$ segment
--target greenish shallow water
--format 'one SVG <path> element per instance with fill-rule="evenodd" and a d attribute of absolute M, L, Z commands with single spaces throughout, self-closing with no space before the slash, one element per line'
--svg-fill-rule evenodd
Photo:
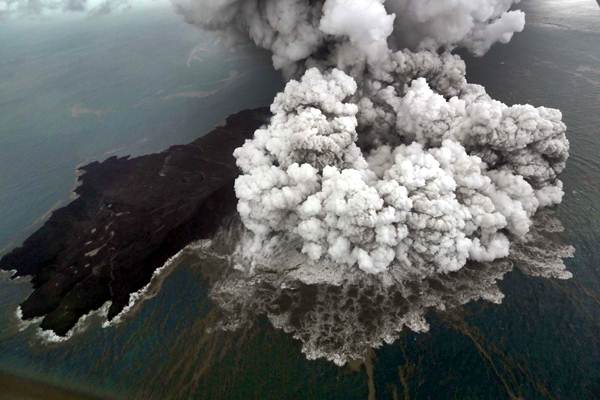
<path fill-rule="evenodd" d="M 566 262 L 575 277 L 567 282 L 528 277 L 514 270 L 499 284 L 506 297 L 501 305 L 478 302 L 444 314 L 430 315 L 431 331 L 424 334 L 405 333 L 397 342 L 374 351 L 370 360 L 360 366 L 339 368 L 325 361 L 307 361 L 300 351 L 300 343 L 261 320 L 253 329 L 232 333 L 208 333 L 206 329 L 214 325 L 216 315 L 207 295 L 210 286 L 204 266 L 192 256 L 182 257 L 162 283 L 162 287 L 122 324 L 104 329 L 92 319 L 86 331 L 61 344 L 46 344 L 36 337 L 34 325 L 19 333 L 14 308 L 30 291 L 27 281 L 0 282 L 0 369 L 109 398 L 292 399 L 366 399 L 369 395 L 379 399 L 493 399 L 514 398 L 537 399 L 600 399 L 600 251 L 598 247 L 600 224 L 600 33 L 559 28 L 545 22 L 531 25 L 507 46 L 496 47 L 485 58 L 469 60 L 470 80 L 483 83 L 494 96 L 508 103 L 529 103 L 560 108 L 568 125 L 572 154 L 564 178 L 566 197 L 557 211 L 565 226 L 564 240 L 576 246 L 576 257 Z M 31 190 L 36 198 L 53 186 L 45 175 L 36 189 L 29 180 L 20 183 L 25 189 L 3 190 L 2 196 L 20 196 L 14 204 L 2 198 L 2 212 L 13 215 L 4 204 L 10 204 L 27 214 L 25 190 Z M 2 132 L 2 179 L 14 179 L 7 147 L 10 133 Z M 153 147 L 137 147 L 134 128 L 118 130 L 133 135 L 128 151 L 151 151 L 167 144 L 157 139 Z M 221 101 L 237 100 L 252 91 L 233 86 Z M 84 158 L 101 154 L 87 142 L 97 131 L 81 139 L 81 147 L 89 146 Z M 212 108 L 197 121 L 212 115 L 217 121 L 231 110 Z M 65 184 L 53 189 L 56 197 L 64 196 L 73 180 L 64 178 Z M 42 214 L 51 200 L 27 211 L 33 219 Z M 168 138 L 184 142 L 193 137 L 193 128 L 188 133 Z M 193 79 L 206 79 L 206 72 L 198 71 Z M 203 106 L 188 104 L 190 114 Z M 71 164 L 61 168 L 72 175 Z M 28 159 L 27 146 L 19 154 Z M 30 171 L 39 172 L 40 165 L 32 165 Z M 55 142 L 50 140 L 39 144 L 40 148 Z M 77 134 L 63 140 L 61 148 Z M 13 226 L 26 226 L 22 219 Z M 14 124 L 26 123 L 16 117 Z"/>

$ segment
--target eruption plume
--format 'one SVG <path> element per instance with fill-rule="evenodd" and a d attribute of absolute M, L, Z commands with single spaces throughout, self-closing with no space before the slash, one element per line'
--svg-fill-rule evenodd
<path fill-rule="evenodd" d="M 524 28 L 524 12 L 510 10 L 514 0 L 244 0 L 173 0 L 187 21 L 220 33 L 229 41 L 248 39 L 272 53 L 273 63 L 289 81 L 271 104 L 272 119 L 234 153 L 241 174 L 234 183 L 242 229 L 234 230 L 236 249 L 224 253 L 218 236 L 207 256 L 230 257 L 236 269 L 225 272 L 210 294 L 223 313 L 222 329 L 237 329 L 263 316 L 302 342 L 302 350 L 309 359 L 325 358 L 338 364 L 365 357 L 369 349 L 394 341 L 405 327 L 417 332 L 427 331 L 427 310 L 447 310 L 479 299 L 499 303 L 504 298 L 496 283 L 515 265 L 528 275 L 566 279 L 571 276 L 562 259 L 573 255 L 573 247 L 562 245 L 555 235 L 561 224 L 542 209 L 560 203 L 564 192 L 558 176 L 564 168 L 569 148 L 561 113 L 553 109 L 523 105 L 508 106 L 491 98 L 482 86 L 467 83 L 465 62 L 451 51 L 459 46 L 480 57 L 496 42 L 506 43 Z"/>
<path fill-rule="evenodd" d="M 240 216 L 250 234 L 243 240 L 242 262 L 251 269 L 262 249 L 278 245 L 296 246 L 304 254 L 303 269 L 338 269 L 343 274 L 359 270 L 372 274 L 392 273 L 398 279 L 419 279 L 460 270 L 468 261 L 488 262 L 509 256 L 511 243 L 525 240 L 537 210 L 561 202 L 563 186 L 557 176 L 564 168 L 569 148 L 560 111 L 527 105 L 508 106 L 491 98 L 481 86 L 467 83 L 464 62 L 450 51 L 459 45 L 481 56 L 496 42 L 506 42 L 524 27 L 524 13 L 510 10 L 514 0 L 443 1 L 393 0 L 254 0 L 186 1 L 174 0 L 178 10 L 190 22 L 218 32 L 235 41 L 244 37 L 272 52 L 274 66 L 290 80 L 271 105 L 272 121 L 234 153 L 242 173 L 235 185 Z"/>

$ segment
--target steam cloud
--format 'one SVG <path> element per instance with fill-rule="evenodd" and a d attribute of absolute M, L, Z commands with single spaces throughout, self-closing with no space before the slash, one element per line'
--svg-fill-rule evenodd
<path fill-rule="evenodd" d="M 564 169 L 569 147 L 559 110 L 523 105 L 508 106 L 491 98 L 482 86 L 466 83 L 464 62 L 450 51 L 459 45 L 481 56 L 496 42 L 507 42 L 524 27 L 524 13 L 510 10 L 513 0 L 430 0 L 335 0 L 317 1 L 295 0 L 174 0 L 178 10 L 191 23 L 222 33 L 230 40 L 248 39 L 273 53 L 273 64 L 291 79 L 272 104 L 273 120 L 234 153 L 242 173 L 235 183 L 239 214 L 250 233 L 239 252 L 247 265 L 256 265 L 263 249 L 285 244 L 302 248 L 304 270 L 335 269 L 351 273 L 357 269 L 373 274 L 393 274 L 398 280 L 417 279 L 460 270 L 469 261 L 488 262 L 509 256 L 511 242 L 524 241 L 538 209 L 560 203 L 563 193 L 558 174 Z"/>

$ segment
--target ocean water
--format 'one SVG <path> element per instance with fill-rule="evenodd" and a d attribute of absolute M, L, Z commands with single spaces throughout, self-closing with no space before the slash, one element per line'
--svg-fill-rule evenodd
<path fill-rule="evenodd" d="M 279 75 L 272 70 L 269 57 L 248 47 L 232 51 L 217 42 L 215 38 L 184 23 L 168 6 L 160 8 L 94 18 L 0 23 L 0 212 L 0 253 L 17 244 L 37 227 L 49 210 L 65 203 L 75 183 L 76 166 L 115 155 L 136 155 L 159 151 L 171 145 L 186 143 L 206 132 L 233 112 L 270 103 L 274 94 L 281 86 Z"/>
<path fill-rule="evenodd" d="M 301 353 L 299 342 L 262 320 L 249 330 L 216 334 L 209 331 L 216 321 L 214 308 L 207 296 L 212 276 L 193 253 L 185 254 L 172 266 L 172 271 L 150 290 L 151 295 L 121 324 L 103 329 L 92 316 L 86 330 L 63 343 L 45 343 L 36 334 L 36 326 L 21 327 L 14 316 L 15 307 L 30 291 L 27 281 L 0 281 L 0 370 L 107 398 L 290 399 L 600 399 L 600 228 L 600 27 L 586 22 L 595 14 L 600 23 L 600 10 L 581 0 L 573 0 L 570 8 L 552 1 L 532 0 L 523 4 L 533 16 L 525 32 L 516 36 L 508 46 L 497 46 L 484 58 L 468 60 L 470 80 L 484 84 L 492 95 L 508 103 L 529 103 L 560 108 L 568 125 L 572 154 L 563 177 L 566 197 L 556 212 L 566 227 L 562 239 L 576 247 L 576 257 L 566 262 L 574 278 L 564 281 L 528 277 L 516 270 L 506 275 L 500 286 L 506 296 L 500 306 L 479 301 L 444 314 L 430 314 L 431 330 L 421 335 L 407 331 L 399 340 L 374 351 L 367 363 L 339 368 L 323 360 L 307 361 Z M 77 150 L 74 164 L 128 143 L 124 153 L 156 150 L 180 139 L 182 143 L 193 137 L 194 126 L 185 133 L 158 129 L 153 144 L 113 121 L 112 139 L 98 138 L 95 146 L 85 141 L 97 137 L 91 132 L 74 145 L 51 129 L 33 147 L 22 146 L 18 152 L 7 152 L 8 143 L 17 143 L 18 134 L 2 133 L 1 179 L 9 179 L 11 167 L 19 172 L 31 163 L 31 181 L 24 183 L 20 198 L 6 191 L 1 193 L 25 203 L 28 189 L 35 199 L 53 190 L 58 201 L 68 195 L 74 169 L 58 165 L 65 173 L 63 189 L 52 189 L 46 169 L 34 163 L 58 140 L 55 151 Z M 241 84 L 223 91 L 222 108 L 230 107 L 229 100 L 240 101 L 240 93 L 269 97 L 272 93 L 254 92 Z M 208 97 L 186 104 L 191 124 L 213 116 L 215 122 L 224 117 L 207 113 L 196 121 L 191 118 Z M 13 206 L 34 221 L 47 210 L 20 204 Z M 254 61 L 262 87 L 269 81 L 267 61 Z M 210 90 L 210 86 L 196 86 L 193 76 L 176 89 L 180 92 Z M 78 100 L 88 108 L 116 110 L 120 107 L 87 99 Z M 153 123 L 143 120 L 170 102 L 158 104 L 136 122 L 150 127 L 163 121 L 157 115 Z M 190 71 L 183 60 L 178 69 L 206 81 L 208 72 Z M 215 66 L 213 82 L 229 74 Z M 25 218 L 13 223 L 14 231 L 27 228 Z M 184 57 L 197 42 L 190 38 L 189 46 L 181 45 Z M 165 115 L 184 112 L 174 105 Z M 97 116 L 87 114 L 87 127 Z M 140 86 L 158 84 L 154 78 L 144 84 Z M 3 222 L 7 218 L 2 197 Z M 155 48 L 156 58 L 165 49 Z M 134 90 L 123 90 L 123 99 Z M 125 132 L 132 137 L 120 142 Z M 22 159 L 21 168 L 11 165 Z M 20 188 L 15 177 L 12 187 Z M 160 138 L 167 131 L 173 136 Z M 141 66 L 147 67 L 151 56 Z M 36 178 L 41 171 L 46 178 Z M 583 6 L 586 12 L 574 10 Z"/>

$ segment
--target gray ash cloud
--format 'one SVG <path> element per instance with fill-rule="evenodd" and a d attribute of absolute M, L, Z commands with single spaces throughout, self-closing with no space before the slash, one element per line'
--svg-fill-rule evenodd
<path fill-rule="evenodd" d="M 292 236 L 297 239 L 308 264 L 334 264 L 345 270 L 355 268 L 374 274 L 396 272 L 407 277 L 423 277 L 460 270 L 468 261 L 487 262 L 509 256 L 511 243 L 521 241 L 531 228 L 532 218 L 538 210 L 561 202 L 563 191 L 558 175 L 564 169 L 569 148 L 561 113 L 553 109 L 523 105 L 508 106 L 490 97 L 482 86 L 467 83 L 464 61 L 450 51 L 461 46 L 480 56 L 496 42 L 505 43 L 524 27 L 524 13 L 511 9 L 511 0 L 445 1 L 380 0 L 274 1 L 174 1 L 178 11 L 191 23 L 220 33 L 233 42 L 243 37 L 272 52 L 274 65 L 291 80 L 270 106 L 274 116 L 269 124 L 256 132 L 254 138 L 234 153 L 242 173 L 236 182 L 238 210 L 247 229 L 252 233 L 244 239 L 244 257 L 250 269 L 256 254 L 271 242 Z"/>
<path fill-rule="evenodd" d="M 273 64 L 289 81 L 271 104 L 272 119 L 234 152 L 241 173 L 235 184 L 241 228 L 230 257 L 235 271 L 214 287 L 212 296 L 227 316 L 224 329 L 236 328 L 261 315 L 301 341 L 308 358 L 324 357 L 339 364 L 364 356 L 366 350 L 394 340 L 402 329 L 427 330 L 426 310 L 442 310 L 480 299 L 498 302 L 503 298 L 496 284 L 515 262 L 530 275 L 569 279 L 562 258 L 572 256 L 573 248 L 556 244 L 554 248 L 545 247 L 546 209 L 562 202 L 563 192 L 559 175 L 565 167 L 570 150 L 560 110 L 528 105 L 506 105 L 487 94 L 484 87 L 468 83 L 465 62 L 452 51 L 461 47 L 481 57 L 496 43 L 506 43 L 525 27 L 525 13 L 512 9 L 517 0 L 444 1 L 392 0 L 172 0 L 185 21 L 218 33 L 228 43 L 249 41 L 272 53 Z"/>

